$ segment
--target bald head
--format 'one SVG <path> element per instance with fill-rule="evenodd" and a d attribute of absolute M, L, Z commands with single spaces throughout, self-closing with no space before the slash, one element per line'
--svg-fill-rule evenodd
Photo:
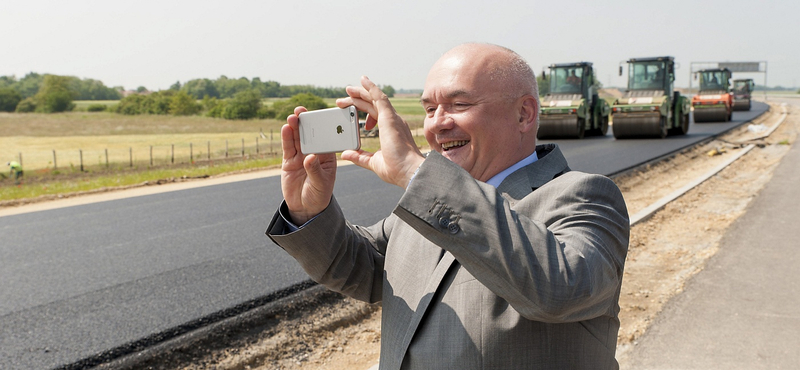
<path fill-rule="evenodd" d="M 487 87 L 492 86 L 505 97 L 514 99 L 524 95 L 531 95 L 538 98 L 538 88 L 535 75 L 525 60 L 517 53 L 507 48 L 497 45 L 481 43 L 467 43 L 455 47 L 444 54 L 436 63 L 432 69 L 439 67 L 447 67 L 453 70 L 458 70 L 462 73 L 472 73 L 481 80 L 481 84 Z"/>

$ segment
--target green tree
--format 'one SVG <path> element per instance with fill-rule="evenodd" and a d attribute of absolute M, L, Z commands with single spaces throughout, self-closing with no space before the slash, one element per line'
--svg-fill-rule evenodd
<path fill-rule="evenodd" d="M 259 109 L 262 105 L 261 102 L 261 98 L 257 91 L 253 90 L 247 90 L 239 92 L 230 100 L 227 103 L 223 113 L 223 118 L 230 119 L 249 119 L 257 117 Z"/>
<path fill-rule="evenodd" d="M 273 109 L 275 113 L 275 117 L 279 119 L 284 119 L 294 113 L 295 107 L 302 106 L 306 108 L 310 111 L 320 109 L 328 108 L 327 104 L 325 103 L 323 99 L 315 95 L 308 93 L 299 93 L 286 100 L 276 101 L 273 105 Z"/>
<path fill-rule="evenodd" d="M 394 97 L 396 90 L 390 85 L 385 85 L 387 86 L 382 86 L 381 89 L 387 96 L 388 97 Z"/>
<path fill-rule="evenodd" d="M 210 97 L 206 95 L 201 103 L 206 112 L 205 115 L 209 117 L 222 118 L 224 110 L 225 110 L 226 102 L 215 97 Z"/>
<path fill-rule="evenodd" d="M 116 107 L 116 112 L 121 114 L 130 115 L 134 115 L 143 114 L 142 109 L 143 103 L 146 98 L 145 95 L 136 94 L 132 94 L 120 100 Z"/>
<path fill-rule="evenodd" d="M 90 79 L 84 79 L 82 80 L 76 77 L 69 77 L 70 81 L 70 88 L 77 93 L 76 99 L 81 100 L 117 100 L 121 99 L 121 94 L 117 89 L 106 87 L 101 81 Z"/>
<path fill-rule="evenodd" d="M 230 98 L 243 91 L 252 90 L 250 82 L 247 78 L 243 77 L 236 79 L 229 79 L 225 76 L 221 76 L 215 83 L 216 88 L 219 93 L 219 97 L 224 98 Z"/>
<path fill-rule="evenodd" d="M 15 90 L 9 87 L 0 87 L 0 111 L 10 112 L 14 112 L 17 106 L 22 99 L 22 96 Z"/>
<path fill-rule="evenodd" d="M 28 97 L 19 102 L 19 103 L 16 108 L 15 112 L 20 113 L 28 113 L 33 112 L 37 109 L 36 100 L 32 97 Z"/>
<path fill-rule="evenodd" d="M 199 112 L 200 108 L 195 99 L 190 95 L 184 91 L 178 91 L 171 97 L 170 102 L 169 110 L 170 114 L 175 115 L 193 115 Z"/>
<path fill-rule="evenodd" d="M 32 97 L 37 94 L 43 81 L 44 76 L 33 72 L 31 72 L 20 79 L 14 88 L 25 98 Z"/>
<path fill-rule="evenodd" d="M 66 76 L 48 75 L 44 76 L 42 85 L 35 97 L 37 105 L 36 110 L 40 112 L 51 113 L 68 111 L 74 108 L 73 100 L 78 94 L 70 88 L 71 77 Z"/>
<path fill-rule="evenodd" d="M 147 88 L 143 86 L 140 86 L 136 89 L 137 93 L 144 93 L 148 92 Z"/>
<path fill-rule="evenodd" d="M 181 88 L 181 90 L 186 92 L 191 95 L 196 99 L 202 99 L 207 96 L 211 98 L 220 98 L 219 93 L 213 81 L 209 79 L 195 79 L 186 82 Z"/>
<path fill-rule="evenodd" d="M 181 89 L 181 85 L 180 81 L 176 81 L 175 83 L 170 86 L 170 90 L 179 91 Z"/>

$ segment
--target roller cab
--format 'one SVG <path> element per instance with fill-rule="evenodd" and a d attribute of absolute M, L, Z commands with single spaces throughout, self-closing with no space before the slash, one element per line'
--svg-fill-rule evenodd
<path fill-rule="evenodd" d="M 672 57 L 655 57 L 653 58 L 633 58 L 627 61 L 628 67 L 628 88 L 623 96 L 617 99 L 612 106 L 612 127 L 614 136 L 618 139 L 631 138 L 663 138 L 669 135 L 683 135 L 688 133 L 690 104 L 687 98 L 674 91 L 674 61 Z M 620 76 L 624 70 L 620 65 Z"/>
<path fill-rule="evenodd" d="M 726 68 L 715 68 L 713 69 L 705 69 L 695 73 L 695 78 L 699 78 L 700 82 L 700 89 L 697 95 L 692 98 L 692 107 L 695 123 L 709 122 L 726 122 L 731 120 L 733 107 L 733 96 L 730 90 L 730 84 L 731 72 Z"/>
<path fill-rule="evenodd" d="M 598 97 L 597 92 L 598 88 L 592 67 L 592 63 L 586 62 L 555 64 L 549 66 L 550 71 L 549 78 L 543 74 L 544 80 L 549 82 L 549 93 L 540 98 L 539 127 L 537 134 L 537 138 L 582 138 L 586 135 L 606 135 L 608 127 L 610 108 L 606 101 Z"/>

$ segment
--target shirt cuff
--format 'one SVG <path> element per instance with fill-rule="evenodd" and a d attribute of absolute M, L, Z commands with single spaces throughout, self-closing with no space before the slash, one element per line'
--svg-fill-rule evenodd
<path fill-rule="evenodd" d="M 307 225 L 319 216 L 319 215 L 314 216 L 303 224 L 298 226 L 292 222 L 288 212 L 288 208 L 286 205 L 285 200 L 279 209 L 279 213 L 285 223 L 284 234 L 292 233 L 301 229 Z"/>

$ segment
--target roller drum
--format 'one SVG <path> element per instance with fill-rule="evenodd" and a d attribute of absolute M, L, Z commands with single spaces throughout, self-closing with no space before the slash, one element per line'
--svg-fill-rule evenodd
<path fill-rule="evenodd" d="M 737 100 L 734 100 L 732 108 L 733 111 L 748 111 L 752 108 L 751 107 L 750 99 L 741 99 Z"/>
<path fill-rule="evenodd" d="M 614 114 L 612 129 L 615 138 L 632 138 L 641 137 L 664 138 L 667 129 L 661 125 L 664 123 L 660 114 L 657 113 L 653 114 Z"/>
<path fill-rule="evenodd" d="M 537 134 L 537 138 L 582 138 L 584 131 L 580 126 L 581 122 L 577 116 L 573 115 L 572 116 L 555 118 L 553 117 L 541 117 L 539 121 L 539 128 Z"/>
<path fill-rule="evenodd" d="M 716 107 L 714 108 L 705 108 L 699 109 L 695 108 L 694 113 L 694 122 L 724 122 L 728 120 L 728 110 L 724 107 Z"/>

